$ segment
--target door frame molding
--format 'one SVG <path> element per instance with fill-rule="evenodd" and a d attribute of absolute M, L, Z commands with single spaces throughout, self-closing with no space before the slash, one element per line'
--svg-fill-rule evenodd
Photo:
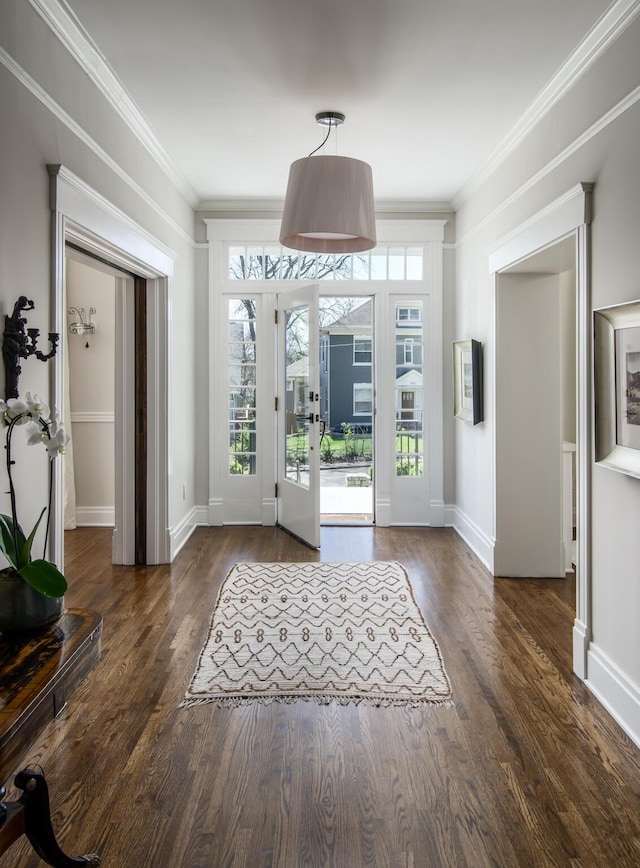
<path fill-rule="evenodd" d="M 170 562 L 170 522 L 168 493 L 170 489 L 170 441 L 166 419 L 171 418 L 171 397 L 169 393 L 169 314 L 170 286 L 174 271 L 175 254 L 100 194 L 62 165 L 56 164 L 46 166 L 50 176 L 52 315 L 55 330 L 61 335 L 59 350 L 50 367 L 52 403 L 62 411 L 64 402 L 63 374 L 66 349 L 65 270 L 65 242 L 70 241 L 118 267 L 147 279 L 147 391 L 148 397 L 147 560 L 149 564 Z M 64 479 L 57 461 L 54 466 L 51 536 L 49 557 L 64 570 Z M 132 439 L 125 436 L 116 449 L 124 450 L 123 466 L 131 466 Z M 133 477 L 126 481 L 133 486 Z"/>
<path fill-rule="evenodd" d="M 492 369 L 496 371 L 496 308 L 498 273 L 569 237 L 573 237 L 575 242 L 576 288 L 576 486 L 577 564 L 576 613 L 573 630 L 573 668 L 576 675 L 583 680 L 587 677 L 587 654 L 591 636 L 591 554 L 590 549 L 591 527 L 591 484 L 590 471 L 592 456 L 592 333 L 591 318 L 590 227 L 593 210 L 593 183 L 583 181 L 518 227 L 491 250 L 489 257 L 489 269 L 493 283 L 493 352 Z M 496 465 L 496 408 L 494 400 L 492 425 L 494 469 Z M 497 505 L 494 471 L 494 529 L 496 525 Z"/>

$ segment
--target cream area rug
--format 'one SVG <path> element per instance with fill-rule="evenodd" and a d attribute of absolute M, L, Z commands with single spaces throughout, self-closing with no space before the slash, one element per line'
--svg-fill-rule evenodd
<path fill-rule="evenodd" d="M 253 702 L 310 700 L 325 704 L 330 702 L 420 706 L 426 704 L 448 705 L 451 701 L 451 690 L 438 647 L 417 607 L 405 568 L 397 562 L 363 562 L 359 563 L 239 563 L 234 566 L 223 583 L 211 621 L 209 633 L 194 676 L 181 707 L 210 703 L 228 707 Z"/>

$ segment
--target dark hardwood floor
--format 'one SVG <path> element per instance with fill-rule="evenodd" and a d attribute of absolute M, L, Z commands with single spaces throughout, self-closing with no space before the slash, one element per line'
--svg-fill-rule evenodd
<path fill-rule="evenodd" d="M 571 636 L 574 608 L 573 580 L 494 580 L 451 529 L 322 528 L 322 552 L 315 553 L 276 528 L 229 528 L 197 529 L 172 566 L 123 568 L 110 566 L 110 531 L 84 529 L 67 533 L 68 606 L 94 608 L 104 615 L 103 657 L 25 759 L 44 767 L 51 791 L 55 826 L 62 844 L 71 853 L 100 852 L 104 868 L 269 868 L 320 868 L 480 866 L 640 866 L 640 752 L 571 672 Z M 420 709 L 323 706 L 303 702 L 224 709 L 208 706 L 179 709 L 203 643 L 220 583 L 235 561 L 316 561 L 398 560 L 408 568 L 418 602 L 441 649 L 453 690 L 455 707 Z M 33 868 L 41 863 L 21 842 L 0 858 L 2 868 Z"/>

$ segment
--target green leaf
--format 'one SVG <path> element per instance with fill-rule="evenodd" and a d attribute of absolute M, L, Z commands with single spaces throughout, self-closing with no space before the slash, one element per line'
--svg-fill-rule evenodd
<path fill-rule="evenodd" d="M 0 547 L 3 553 L 12 566 L 17 570 L 20 564 L 19 559 L 19 554 L 26 541 L 22 530 L 18 524 L 15 525 L 15 535 L 17 538 L 18 550 L 16 551 L 14 535 L 14 525 L 12 517 L 2 514 L 0 517 Z"/>
<path fill-rule="evenodd" d="M 18 571 L 20 576 L 34 588 L 45 596 L 56 598 L 63 596 L 67 588 L 67 582 L 56 566 L 46 560 L 38 559 L 22 567 Z"/>
<path fill-rule="evenodd" d="M 20 552 L 20 567 L 25 566 L 30 563 L 31 555 L 31 550 L 34 539 L 41 520 L 46 510 L 46 506 L 42 511 L 37 521 L 28 538 L 23 545 Z"/>

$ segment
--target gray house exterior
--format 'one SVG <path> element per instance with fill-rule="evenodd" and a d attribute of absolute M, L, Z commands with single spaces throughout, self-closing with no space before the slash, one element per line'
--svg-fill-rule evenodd
<path fill-rule="evenodd" d="M 372 337 L 373 331 L 372 300 L 368 299 L 357 307 L 320 330 L 320 415 L 330 430 L 340 432 L 342 422 L 371 431 L 373 406 L 373 350 Z M 398 303 L 395 312 L 395 347 L 396 417 L 398 430 L 421 432 L 423 421 L 423 314 L 421 304 Z"/>
<path fill-rule="evenodd" d="M 373 405 L 372 382 L 373 349 L 372 342 L 372 301 L 368 299 L 359 306 L 330 324 L 320 329 L 320 417 L 332 431 L 340 432 L 342 422 L 371 431 Z"/>

